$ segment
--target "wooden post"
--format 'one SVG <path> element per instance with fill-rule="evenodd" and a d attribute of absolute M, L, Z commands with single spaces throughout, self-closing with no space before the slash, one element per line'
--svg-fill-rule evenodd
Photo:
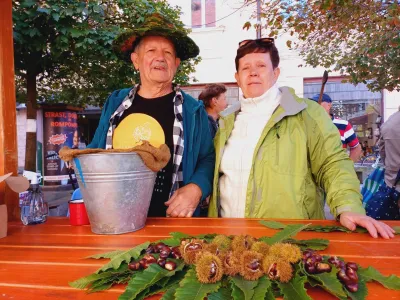
<path fill-rule="evenodd" d="M 15 93 L 14 70 L 13 39 L 12 14 L 12 0 L 0 0 L 0 175 L 6 174 L 13 171 L 13 175 L 17 175 L 18 157 L 16 131 L 16 104 Z M 18 195 L 5 186 L 4 182 L 0 184 L 0 204 L 6 204 L 8 212 L 8 220 L 10 221 L 19 219 Z"/>

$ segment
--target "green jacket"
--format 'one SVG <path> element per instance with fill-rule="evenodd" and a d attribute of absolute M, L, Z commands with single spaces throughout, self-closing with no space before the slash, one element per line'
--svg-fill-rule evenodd
<path fill-rule="evenodd" d="M 313 101 L 297 97 L 292 89 L 285 87 L 281 88 L 282 96 L 280 103 L 265 127 L 258 142 L 253 155 L 253 161 L 248 183 L 246 200 L 245 213 L 245 218 L 280 218 L 303 219 L 324 219 L 324 209 L 323 190 L 326 191 L 326 199 L 332 213 L 336 218 L 341 212 L 349 211 L 365 214 L 359 190 L 359 183 L 352 162 L 342 147 L 339 132 L 324 109 Z M 215 137 L 216 161 L 213 184 L 213 191 L 209 207 L 209 217 L 219 217 L 219 191 L 218 186 L 220 174 L 219 170 L 224 148 L 233 129 L 236 115 L 240 109 L 240 104 L 231 107 L 221 113 L 219 129 Z"/>

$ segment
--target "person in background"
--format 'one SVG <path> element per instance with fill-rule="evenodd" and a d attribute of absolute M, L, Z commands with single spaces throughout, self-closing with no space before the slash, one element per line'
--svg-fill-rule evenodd
<path fill-rule="evenodd" d="M 321 105 L 330 116 L 335 126 L 338 128 L 340 135 L 343 148 L 345 149 L 349 148 L 350 152 L 349 156 L 355 163 L 359 160 L 362 153 L 361 145 L 360 144 L 351 124 L 347 121 L 333 116 L 331 112 L 332 100 L 329 95 L 324 93 L 322 99 Z M 319 98 L 319 94 L 315 94 L 311 99 L 317 102 Z"/>
<path fill-rule="evenodd" d="M 212 138 L 209 131 L 207 115 L 203 104 L 182 91 L 179 87 L 172 83 L 181 61 L 196 57 L 199 53 L 199 48 L 189 36 L 183 27 L 176 26 L 169 22 L 168 18 L 158 13 L 154 13 L 145 19 L 142 25 L 120 34 L 115 40 L 113 44 L 117 56 L 130 64 L 126 68 L 134 67 L 140 74 L 140 83 L 132 87 L 113 92 L 104 105 L 100 121 L 94 137 L 88 148 L 99 148 L 112 149 L 114 132 L 127 116 L 139 119 L 139 116 L 146 117 L 146 120 L 155 120 L 162 129 L 165 137 L 165 144 L 170 148 L 171 158 L 166 167 L 158 172 L 150 204 L 148 216 L 170 217 L 185 217 L 198 216 L 200 212 L 200 205 L 211 193 L 215 155 Z"/>
<path fill-rule="evenodd" d="M 382 124 L 381 129 L 380 127 L 381 136 L 379 145 L 380 155 L 384 163 L 385 171 L 384 179 L 387 186 L 393 187 L 396 177 L 400 169 L 400 106 L 399 111 L 390 116 L 388 120 Z M 396 185 L 396 190 L 400 191 L 400 184 Z"/>
<path fill-rule="evenodd" d="M 355 230 L 357 225 L 367 228 L 372 237 L 394 238 L 394 230 L 387 225 L 366 216 L 362 205 L 359 184 L 353 164 L 342 148 L 337 130 L 324 110 L 314 101 L 298 97 L 292 88 L 278 87 L 277 82 L 280 73 L 279 64 L 279 54 L 272 38 L 263 38 L 255 40 L 246 40 L 239 43 L 235 61 L 236 69 L 235 78 L 243 93 L 239 101 L 220 113 L 220 127 L 214 139 L 216 162 L 214 174 L 214 186 L 209 208 L 209 217 L 309 219 L 324 219 L 322 189 L 327 192 L 327 202 L 333 215 L 342 225 L 351 230 Z"/>
<path fill-rule="evenodd" d="M 368 141 L 364 141 L 362 144 L 362 146 L 363 156 L 367 156 L 368 152 Z"/>
<path fill-rule="evenodd" d="M 205 88 L 200 94 L 198 98 L 203 101 L 208 115 L 209 125 L 210 131 L 213 138 L 218 130 L 218 121 L 220 112 L 227 108 L 228 104 L 226 98 L 226 94 L 227 88 L 222 84 L 208 84 Z"/>

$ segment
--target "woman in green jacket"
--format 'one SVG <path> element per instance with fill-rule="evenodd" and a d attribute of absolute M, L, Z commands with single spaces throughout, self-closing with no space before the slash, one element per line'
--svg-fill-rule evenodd
<path fill-rule="evenodd" d="M 339 133 L 324 110 L 315 102 L 297 97 L 292 89 L 284 87 L 278 88 L 276 82 L 279 76 L 279 55 L 273 39 L 265 38 L 257 40 L 246 40 L 240 43 L 235 61 L 237 71 L 235 78 L 243 93 L 239 103 L 221 113 L 219 130 L 215 138 L 216 162 L 213 184 L 214 188 L 209 208 L 209 217 L 268 218 L 324 219 L 324 210 L 323 191 L 326 191 L 326 200 L 333 214 L 342 225 L 353 231 L 357 225 L 367 228 L 373 237 L 380 235 L 385 238 L 394 237 L 392 228 L 365 215 L 359 191 L 359 184 L 352 162 L 342 149 Z"/>

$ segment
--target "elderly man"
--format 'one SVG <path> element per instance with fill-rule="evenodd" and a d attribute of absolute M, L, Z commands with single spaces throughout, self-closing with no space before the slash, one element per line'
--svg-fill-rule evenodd
<path fill-rule="evenodd" d="M 165 139 L 165 144 L 170 148 L 171 158 L 167 166 L 158 173 L 150 205 L 148 216 L 157 216 L 188 217 L 199 214 L 199 207 L 201 203 L 211 192 L 215 156 L 212 139 L 208 126 L 207 114 L 202 103 L 181 91 L 178 87 L 173 85 L 172 82 L 181 61 L 194 57 L 199 54 L 199 49 L 193 40 L 189 38 L 183 28 L 176 27 L 159 14 L 153 14 L 145 20 L 141 27 L 122 34 L 114 41 L 114 50 L 120 58 L 131 61 L 136 70 L 140 72 L 140 83 L 131 88 L 114 91 L 104 105 L 100 121 L 93 140 L 88 148 L 104 148 L 108 149 L 113 147 L 113 137 L 119 126 L 131 126 L 129 122 L 136 123 L 135 132 L 141 131 L 141 139 L 146 139 L 145 136 L 154 136 L 157 132 L 151 132 L 151 128 L 162 128 Z"/>

